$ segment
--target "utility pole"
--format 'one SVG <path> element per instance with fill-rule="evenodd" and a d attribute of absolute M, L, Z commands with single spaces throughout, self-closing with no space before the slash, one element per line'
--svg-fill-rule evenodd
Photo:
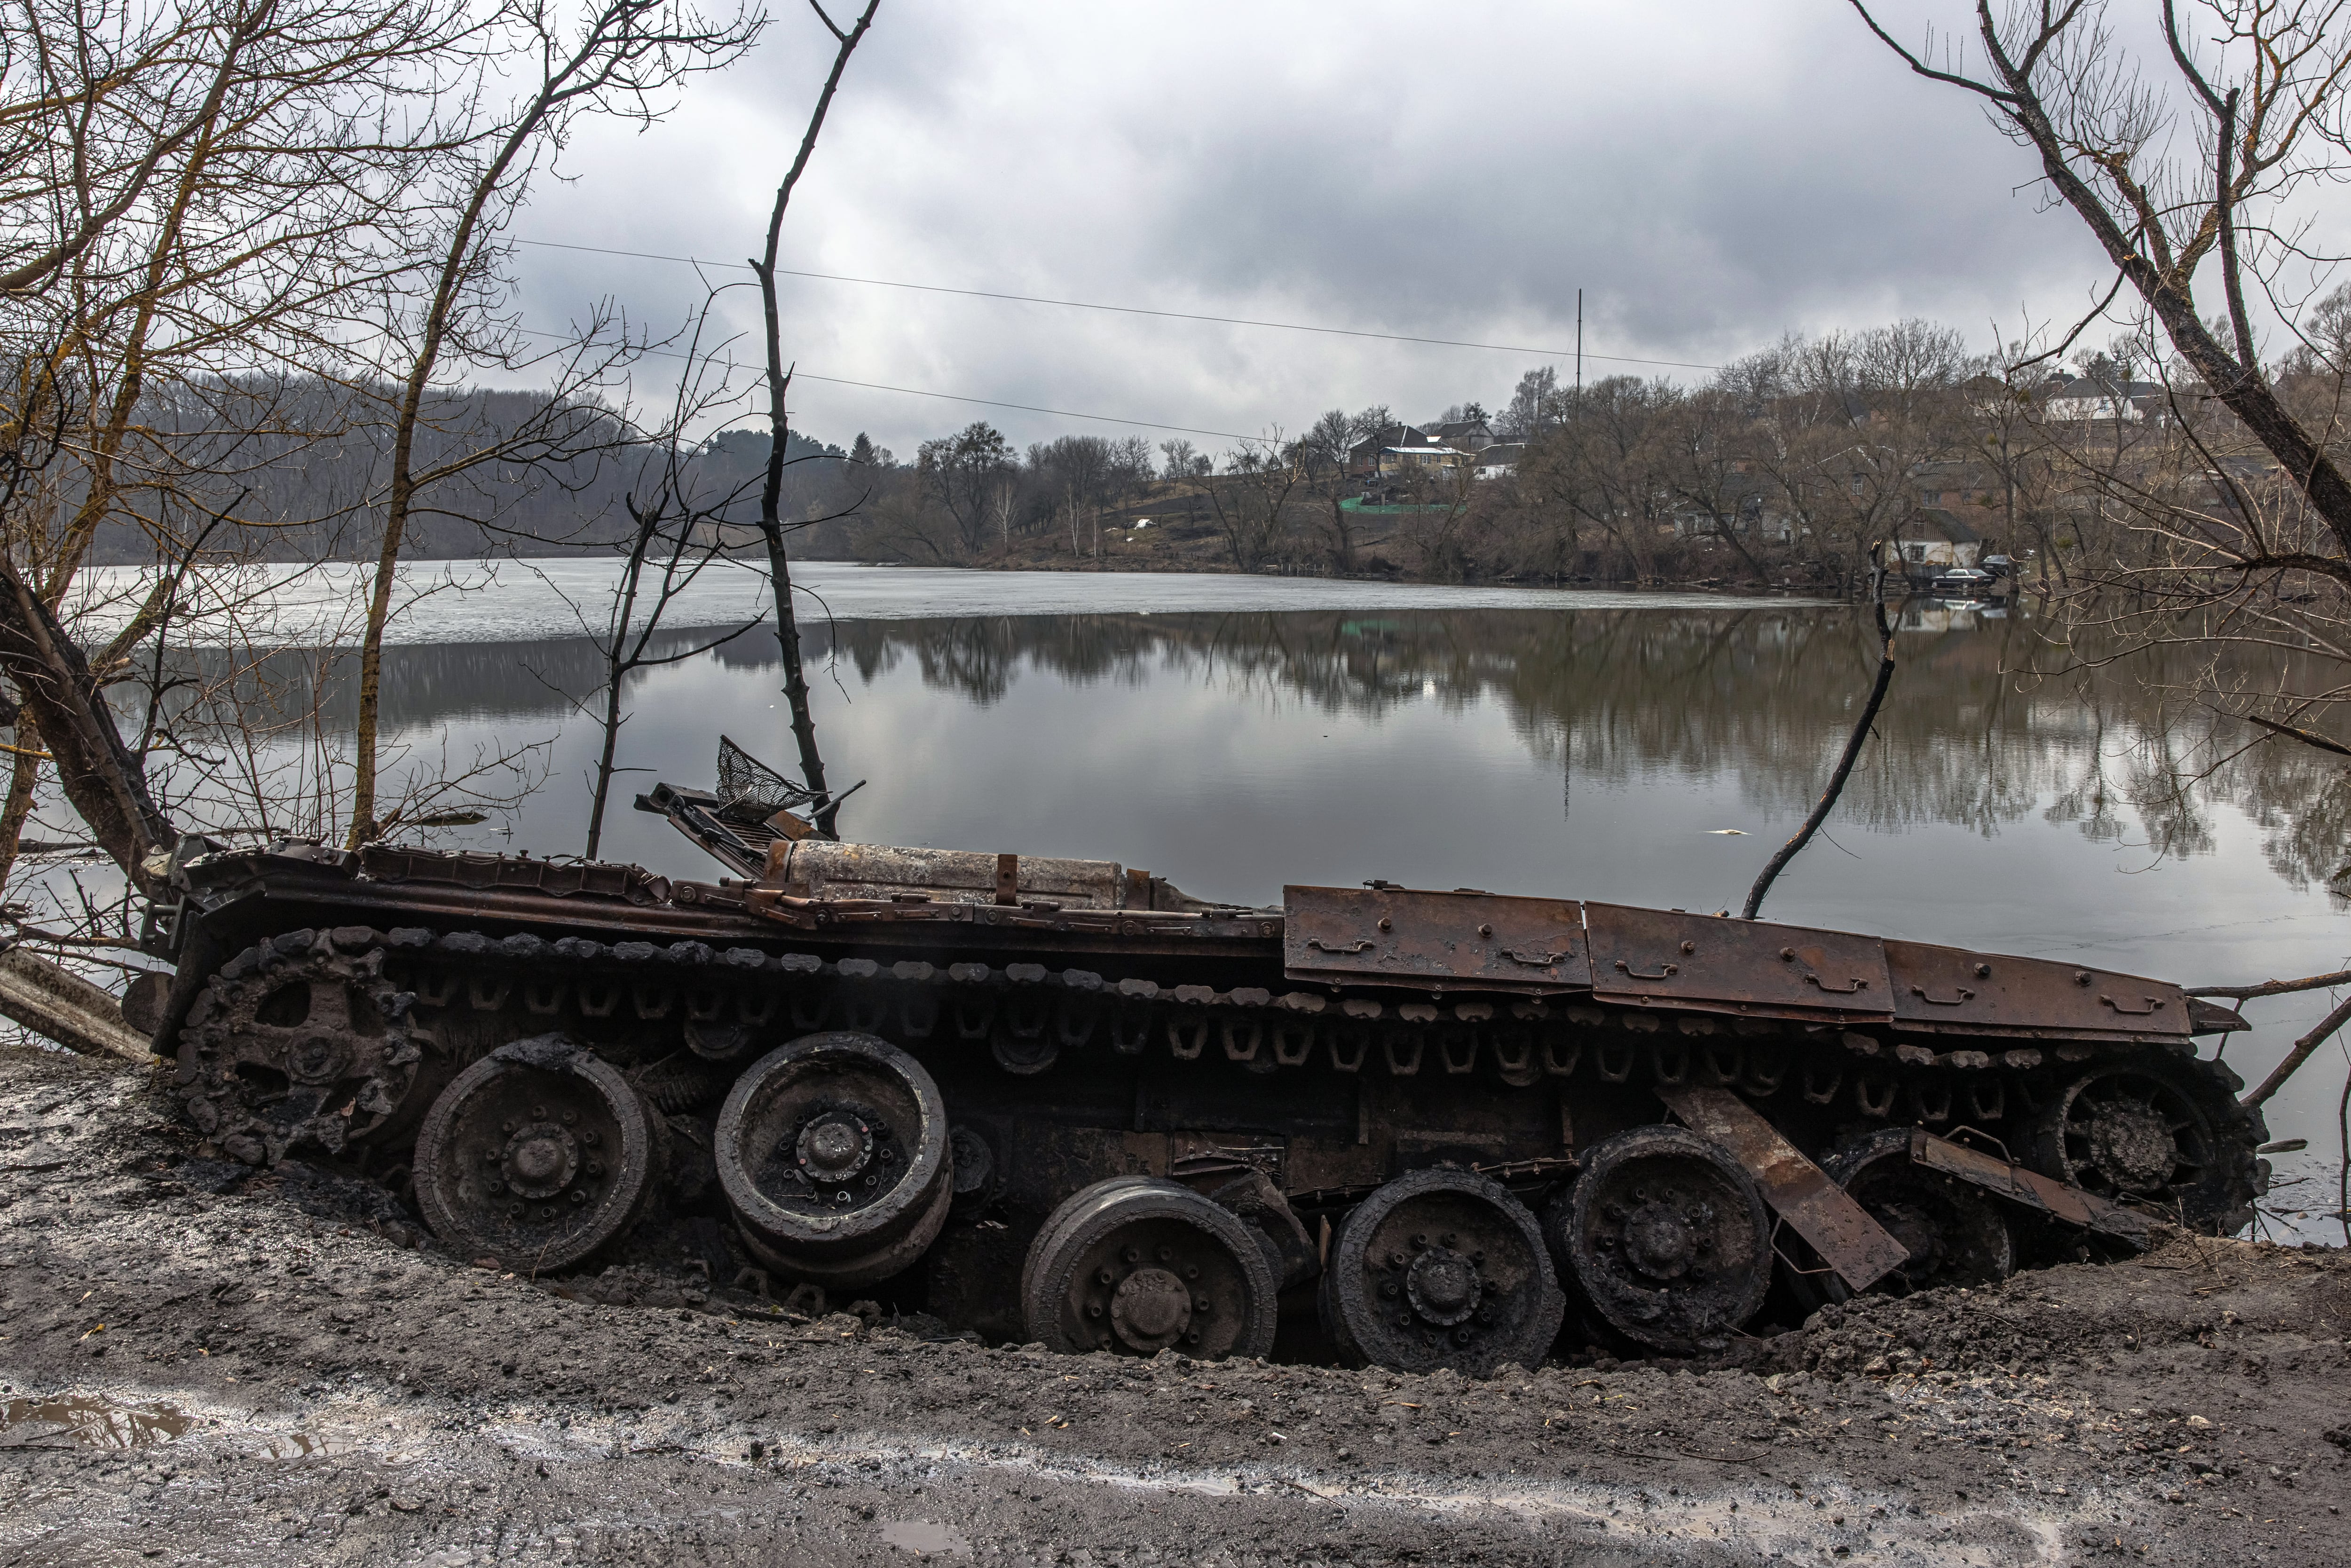
<path fill-rule="evenodd" d="M 1575 364 L 1575 388 L 1579 407 L 1583 381 L 1583 290 L 1579 287 L 1577 291 L 1576 341 Z"/>

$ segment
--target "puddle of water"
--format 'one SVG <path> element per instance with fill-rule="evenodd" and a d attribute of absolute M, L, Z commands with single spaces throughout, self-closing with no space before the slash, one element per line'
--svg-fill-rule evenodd
<path fill-rule="evenodd" d="M 316 1433 L 296 1432 L 270 1435 L 264 1437 L 256 1458 L 287 1460 L 340 1456 L 356 1451 L 356 1444 L 345 1439 L 328 1437 Z"/>
<path fill-rule="evenodd" d="M 193 1424 L 191 1417 L 169 1405 L 126 1406 L 88 1396 L 48 1400 L 16 1399 L 0 1406 L 0 1448 L 52 1446 L 127 1450 L 170 1441 L 184 1435 Z"/>
<path fill-rule="evenodd" d="M 925 1521 L 884 1521 L 880 1531 L 883 1543 L 899 1547 L 920 1556 L 950 1555 L 970 1557 L 973 1553 L 971 1544 L 957 1532 L 944 1525 Z"/>

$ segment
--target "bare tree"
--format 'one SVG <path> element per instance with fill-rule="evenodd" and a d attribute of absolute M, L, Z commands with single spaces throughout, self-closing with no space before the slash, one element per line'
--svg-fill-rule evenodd
<path fill-rule="evenodd" d="M 1308 491 L 1324 506 L 1324 522 L 1333 570 L 1343 573 L 1353 570 L 1356 522 L 1346 503 L 1351 497 L 1349 465 L 1353 447 L 1362 438 L 1358 425 L 1336 407 L 1320 416 L 1301 439 Z"/>
<path fill-rule="evenodd" d="M 663 113 L 664 98 L 691 73 L 720 68 L 747 48 L 762 26 L 761 18 L 739 11 L 728 18 L 708 21 L 677 0 L 599 0 L 574 28 L 549 0 L 531 0 L 516 13 L 539 77 L 494 133 L 484 138 L 479 160 L 466 172 L 411 334 L 402 332 L 396 312 L 384 327 L 408 351 L 392 423 L 392 470 L 360 653 L 354 789 L 349 841 L 354 847 L 375 836 L 381 654 L 404 536 L 421 491 L 435 482 L 496 461 L 544 461 L 596 437 L 593 415 L 583 418 L 578 397 L 616 357 L 588 346 L 566 357 L 564 382 L 545 399 L 546 415 L 425 472 L 415 465 L 416 436 L 435 376 L 449 357 L 476 363 L 511 361 L 518 356 L 509 323 L 498 317 L 497 236 L 505 218 L 522 203 L 537 169 L 558 152 L 581 115 L 615 113 L 647 123 Z M 592 346 L 602 334 L 593 325 L 582 337 Z"/>
<path fill-rule="evenodd" d="M 248 0 L 193 13 L 91 0 L 11 0 L 0 26 L 0 140 L 15 150 L 0 177 L 0 256 L 13 303 L 0 324 L 11 375 L 0 392 L 0 443 L 18 463 L 0 523 L 6 559 L 0 670 L 25 696 L 7 804 L 0 812 L 0 872 L 7 869 L 46 756 L 57 757 L 62 788 L 135 883 L 165 826 L 101 696 L 124 653 L 156 625 L 177 590 L 177 571 L 161 571 L 114 645 L 84 661 L 64 627 L 68 594 L 101 529 L 119 525 L 149 535 L 161 561 L 183 558 L 176 517 L 214 519 L 256 434 L 287 426 L 277 372 L 331 362 L 350 318 L 353 294 L 403 266 L 417 190 L 465 133 L 465 83 L 482 60 L 481 19 L 459 0 Z M 188 421 L 185 410 L 207 403 L 229 418 Z M 47 442 L 47 458 L 21 461 Z"/>
<path fill-rule="evenodd" d="M 1253 571 L 1270 559 L 1291 525 L 1291 503 L 1304 486 L 1308 464 L 1301 443 L 1284 443 L 1277 428 L 1262 439 L 1228 453 L 1224 475 L 1194 477 L 1190 487 L 1208 500 L 1237 569 Z"/>
<path fill-rule="evenodd" d="M 2118 276 L 2152 314 L 2189 372 L 2269 453 L 2325 526 L 2323 547 L 2249 529 L 2224 547 L 2243 570 L 2312 570 L 2351 584 L 2351 480 L 2325 441 L 2289 407 L 2262 364 L 2248 279 L 2273 307 L 2288 268 L 2314 258 L 2291 213 L 2295 197 L 2341 179 L 2351 150 L 2344 92 L 2351 61 L 2343 0 L 2294 0 L 2260 5 L 2218 0 L 2181 6 L 2165 0 L 2159 23 L 2171 89 L 2152 81 L 2108 27 L 2105 6 L 2084 0 L 2010 7 L 2000 16 L 1980 0 L 1976 33 L 1984 69 L 1973 74 L 1949 52 L 1899 45 L 1860 0 L 1854 1 L 1866 26 L 1918 75 L 1975 94 L 2011 138 L 2034 152 L 2051 188 L 2090 230 Z M 2222 310 L 2210 321 L 2196 284 L 2207 262 L 2217 262 Z"/>
<path fill-rule="evenodd" d="M 871 0 L 849 28 L 839 26 L 818 0 L 810 0 L 811 9 L 837 43 L 835 57 L 795 157 L 776 193 L 762 256 L 752 262 L 761 293 L 766 336 L 766 362 L 772 442 L 760 501 L 759 524 L 767 550 L 785 680 L 784 688 L 806 788 L 817 801 L 816 826 L 830 835 L 838 808 L 828 789 L 817 740 L 803 668 L 783 524 L 778 508 L 789 434 L 788 401 L 790 374 L 783 357 L 781 320 L 775 278 L 781 229 L 791 195 L 806 168 L 849 60 L 871 26 L 881 0 Z"/>

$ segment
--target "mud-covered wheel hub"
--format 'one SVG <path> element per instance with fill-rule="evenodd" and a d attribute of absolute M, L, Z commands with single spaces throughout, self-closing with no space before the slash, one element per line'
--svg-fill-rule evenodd
<path fill-rule="evenodd" d="M 1119 1282 L 1113 1294 L 1110 1316 L 1115 1333 L 1132 1348 L 1155 1350 L 1176 1343 L 1189 1330 L 1195 1308 L 1192 1291 L 1183 1279 L 1166 1268 L 1140 1269 Z"/>
<path fill-rule="evenodd" d="M 1318 1302 L 1326 1332 L 1347 1360 L 1418 1373 L 1446 1368 L 1482 1376 L 1507 1361 L 1534 1366 L 1556 1337 L 1566 1302 L 1535 1217 L 1500 1184 L 1468 1171 L 1433 1169 L 1408 1174 L 1383 1186 L 1348 1215 L 1334 1235 Z"/>
<path fill-rule="evenodd" d="M 616 1069 L 559 1033 L 515 1042 L 465 1069 L 434 1101 L 420 1130 L 414 1164 L 418 1206 L 437 1237 L 461 1253 L 544 1271 L 568 1268 L 588 1259 L 626 1232 L 644 1210 L 661 1167 L 663 1124 Z"/>
<path fill-rule="evenodd" d="M 2139 1193 L 2158 1192 L 2168 1185 L 2182 1154 L 2179 1138 L 2155 1103 L 2135 1098 L 2092 1105 L 2084 1139 L 2088 1160 L 2119 1189 Z"/>
<path fill-rule="evenodd" d="M 410 1021 L 411 997 L 383 977 L 381 951 L 338 952 L 327 933 L 304 930 L 276 937 L 232 958 L 194 1003 L 180 1036 L 178 1082 L 192 1122 L 228 1155 L 249 1163 L 274 1163 L 291 1151 L 312 1150 L 329 1155 L 389 1138 L 412 1124 L 423 1100 L 417 1079 L 432 1039 Z"/>
<path fill-rule="evenodd" d="M 1601 1318 L 1628 1337 L 1656 1348 L 1686 1354 L 1722 1343 L 1760 1309 L 1770 1281 L 1771 1261 L 1766 1210 L 1752 1180 L 1726 1150 L 1687 1130 L 1662 1125 L 1635 1128 L 1594 1147 L 1573 1186 L 1553 1202 L 1547 1228 L 1563 1267 Z"/>
<path fill-rule="evenodd" d="M 1022 1270 L 1021 1304 L 1029 1338 L 1060 1351 L 1147 1355 L 1176 1348 L 1204 1359 L 1266 1354 L 1272 1349 L 1279 1283 L 1257 1234 L 1233 1213 L 1189 1187 L 1160 1178 L 1124 1176 L 1094 1183 L 1057 1206 L 1030 1245 Z"/>
<path fill-rule="evenodd" d="M 507 1186 L 517 1196 L 534 1200 L 554 1196 L 568 1188 L 583 1169 L 582 1143 L 569 1127 L 553 1122 L 533 1121 L 517 1129 L 509 1138 L 498 1162 Z M 566 1121 L 577 1123 L 577 1112 L 565 1111 Z"/>
<path fill-rule="evenodd" d="M 2044 1106 L 2033 1125 L 2029 1147 L 2031 1163 L 2043 1173 L 2111 1200 L 2135 1202 L 2180 1220 L 2191 1228 L 2227 1234 L 2249 1221 L 2257 1179 L 2251 1151 L 2261 1136 L 2253 1118 L 2234 1101 L 2235 1075 L 2220 1063 L 2183 1060 L 2144 1061 L 2094 1068 L 2068 1084 Z"/>
<path fill-rule="evenodd" d="M 832 1288 L 874 1283 L 909 1267 L 939 1233 L 955 1197 L 954 1170 L 945 1104 L 930 1074 L 908 1054 L 876 1036 L 831 1030 L 793 1040 L 761 1058 L 736 1082 L 718 1117 L 713 1151 L 720 1183 L 747 1245 L 766 1265 L 789 1277 Z"/>

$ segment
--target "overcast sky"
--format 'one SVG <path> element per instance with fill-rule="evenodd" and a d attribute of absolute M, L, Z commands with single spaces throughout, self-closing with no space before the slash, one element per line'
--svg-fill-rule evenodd
<path fill-rule="evenodd" d="M 2078 311 L 2106 275 L 2077 220 L 2042 209 L 2032 164 L 1961 95 L 1909 76 L 1835 0 L 1428 5 L 1125 0 L 887 0 L 849 73 L 784 232 L 785 266 L 866 277 L 1571 350 L 1578 287 L 1584 290 L 1586 377 L 1622 369 L 1599 354 L 1715 363 L 1779 337 L 1922 315 L 1959 326 L 1980 347 L 2022 322 Z M 807 373 L 1217 432 L 1297 431 L 1325 409 L 1384 402 L 1412 419 L 1470 400 L 1498 407 L 1541 354 L 1414 346 L 974 299 L 838 283 L 792 280 L 785 297 L 786 350 Z M 754 57 L 691 88 L 675 115 L 647 133 L 593 131 L 566 155 L 570 183 L 544 186 L 514 231 L 526 238 L 738 261 L 752 252 L 831 54 L 831 41 L 797 0 L 773 0 L 778 21 Z M 1126 427 L 802 380 L 792 423 L 844 445 L 861 429 L 899 452 L 984 416 L 1019 444 L 1071 431 L 1134 434 Z M 609 294 L 642 322 L 674 327 L 699 294 L 692 269 L 672 264 L 529 246 L 520 259 L 528 322 L 560 329 L 588 299 Z M 744 289 L 737 322 L 757 320 Z"/>

